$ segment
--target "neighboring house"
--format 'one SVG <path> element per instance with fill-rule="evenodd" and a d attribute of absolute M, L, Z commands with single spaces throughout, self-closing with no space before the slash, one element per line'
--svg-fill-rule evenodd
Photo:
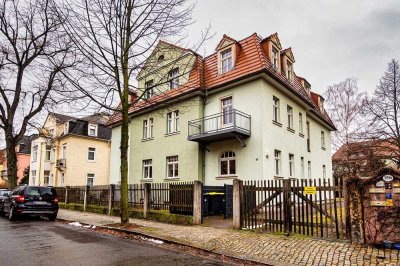
<path fill-rule="evenodd" d="M 0 189 L 3 188 L 7 188 L 8 186 L 7 181 L 2 178 L 3 177 L 2 173 L 3 173 L 5 157 L 5 149 L 1 149 L 3 150 L 0 150 Z"/>
<path fill-rule="evenodd" d="M 30 159 L 31 143 L 33 139 L 38 135 L 34 134 L 33 135 L 27 136 L 23 136 L 16 147 L 15 146 L 17 157 L 17 178 L 18 176 L 17 184 L 20 184 L 22 180 L 24 175 L 24 171 L 30 164 Z M 4 148 L 0 153 L 0 162 L 1 166 L 0 179 L 3 181 L 7 180 L 8 173 L 7 168 L 7 162 L 6 151 Z M 1 182 L 0 180 L 0 186 L 2 186 Z"/>
<path fill-rule="evenodd" d="M 214 53 L 204 58 L 192 51 L 161 41 L 150 56 L 137 77 L 138 85 L 137 96 L 141 95 L 141 88 L 151 88 L 144 94 L 144 98 L 130 108 L 129 183 L 152 182 L 188 181 L 199 180 L 208 185 L 230 184 L 235 177 L 243 180 L 256 179 L 260 180 L 286 178 L 332 178 L 332 172 L 330 132 L 335 129 L 323 106 L 324 100 L 321 96 L 310 91 L 311 85 L 304 79 L 294 73 L 295 60 L 291 49 L 282 49 L 277 33 L 263 39 L 254 34 L 238 42 L 224 34 Z M 110 183 L 120 183 L 120 144 L 121 114 L 116 112 L 109 121 L 112 132 Z"/>
<path fill-rule="evenodd" d="M 393 144 L 388 140 L 369 140 L 367 141 L 362 141 L 343 145 L 336 151 L 332 157 L 334 174 L 338 176 L 352 174 L 356 172 L 363 177 L 373 176 L 375 171 L 379 170 L 381 167 L 388 166 L 396 168 L 398 167 L 398 161 L 397 159 L 400 152 L 398 146 Z"/>
<path fill-rule="evenodd" d="M 109 161 L 111 130 L 105 126 L 109 118 L 107 114 L 97 114 L 81 118 L 77 118 L 69 116 L 53 113 L 49 113 L 39 135 L 32 143 L 32 155 L 30 165 L 29 184 L 35 185 L 70 186 L 95 185 L 108 185 Z"/>

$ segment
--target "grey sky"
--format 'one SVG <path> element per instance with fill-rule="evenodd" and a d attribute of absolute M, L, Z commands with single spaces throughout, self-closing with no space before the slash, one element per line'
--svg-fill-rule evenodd
<path fill-rule="evenodd" d="M 312 89 L 317 92 L 324 92 L 327 86 L 349 77 L 359 77 L 359 88 L 372 93 L 379 79 L 385 70 L 391 58 L 400 59 L 400 1 L 383 0 L 379 1 L 355 0 L 340 1 L 324 0 L 313 1 L 253 0 L 199 0 L 193 15 L 196 22 L 190 29 L 190 38 L 199 39 L 199 31 L 210 23 L 216 36 L 205 45 L 206 55 L 213 52 L 217 44 L 224 33 L 238 40 L 242 39 L 255 32 L 264 37 L 278 31 L 283 48 L 291 47 L 296 60 L 295 67 L 296 74 L 305 77 L 312 85 Z"/>

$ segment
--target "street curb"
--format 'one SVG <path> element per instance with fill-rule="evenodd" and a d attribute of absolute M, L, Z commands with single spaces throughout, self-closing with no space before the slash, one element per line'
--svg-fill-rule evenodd
<path fill-rule="evenodd" d="M 149 233 L 145 233 L 137 231 L 107 226 L 95 225 L 90 226 L 96 226 L 96 228 L 106 229 L 129 234 L 136 235 L 157 240 L 162 241 L 168 244 L 173 244 L 192 248 L 204 251 L 218 255 L 220 255 L 240 260 L 245 262 L 249 262 L 261 264 L 271 266 L 279 266 L 283 265 L 292 266 L 291 264 L 278 262 L 267 259 L 264 261 L 254 258 L 249 258 L 245 255 L 239 256 L 231 252 L 223 250 L 210 249 L 202 247 L 197 246 L 190 243 L 186 243 L 166 238 L 162 238 L 158 236 L 153 235 Z M 57 218 L 58 221 L 71 222 L 78 222 L 85 225 L 91 225 L 89 224 L 81 223 L 82 222 Z"/>

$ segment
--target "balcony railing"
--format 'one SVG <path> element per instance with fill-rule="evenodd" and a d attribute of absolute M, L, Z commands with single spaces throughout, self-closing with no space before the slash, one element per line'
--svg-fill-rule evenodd
<path fill-rule="evenodd" d="M 8 176 L 8 171 L 6 170 L 2 170 L 0 173 L 0 177 L 3 178 L 7 178 Z"/>
<path fill-rule="evenodd" d="M 66 159 L 58 159 L 56 163 L 56 166 L 59 168 L 65 168 L 66 166 Z"/>
<path fill-rule="evenodd" d="M 210 142 L 233 138 L 237 137 L 246 138 L 251 135 L 251 116 L 236 109 L 232 109 L 232 110 L 212 115 L 202 118 L 194 120 L 188 122 L 188 140 L 202 142 Z"/>

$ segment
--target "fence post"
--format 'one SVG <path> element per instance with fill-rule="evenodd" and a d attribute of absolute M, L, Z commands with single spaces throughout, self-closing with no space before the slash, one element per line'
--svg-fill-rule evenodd
<path fill-rule="evenodd" d="M 87 199 L 89 192 L 90 187 L 89 186 L 85 186 L 84 197 L 84 204 L 83 209 L 84 213 L 86 211 L 87 203 Z"/>
<path fill-rule="evenodd" d="M 283 182 L 283 186 L 284 214 L 284 226 L 285 234 L 289 235 L 292 231 L 292 221 L 291 202 L 291 180 L 289 179 L 284 179 Z"/>
<path fill-rule="evenodd" d="M 150 201 L 151 185 L 150 183 L 145 183 L 144 186 L 144 197 L 143 214 L 143 218 L 146 219 L 147 219 L 147 217 L 149 206 Z"/>
<path fill-rule="evenodd" d="M 193 223 L 194 225 L 198 225 L 202 224 L 202 182 L 200 181 L 194 181 L 193 188 Z"/>
<path fill-rule="evenodd" d="M 108 210 L 109 208 L 108 213 L 108 215 L 111 215 L 112 211 L 113 204 L 114 194 L 114 186 L 115 186 L 114 184 L 110 184 L 109 191 L 109 197 Z"/>
<path fill-rule="evenodd" d="M 241 205 L 243 201 L 243 181 L 238 179 L 234 179 L 233 182 L 233 228 L 238 230 L 242 229 L 242 210 Z"/>
<path fill-rule="evenodd" d="M 65 193 L 65 205 L 69 204 L 68 203 L 68 194 L 69 186 L 66 186 Z"/>

